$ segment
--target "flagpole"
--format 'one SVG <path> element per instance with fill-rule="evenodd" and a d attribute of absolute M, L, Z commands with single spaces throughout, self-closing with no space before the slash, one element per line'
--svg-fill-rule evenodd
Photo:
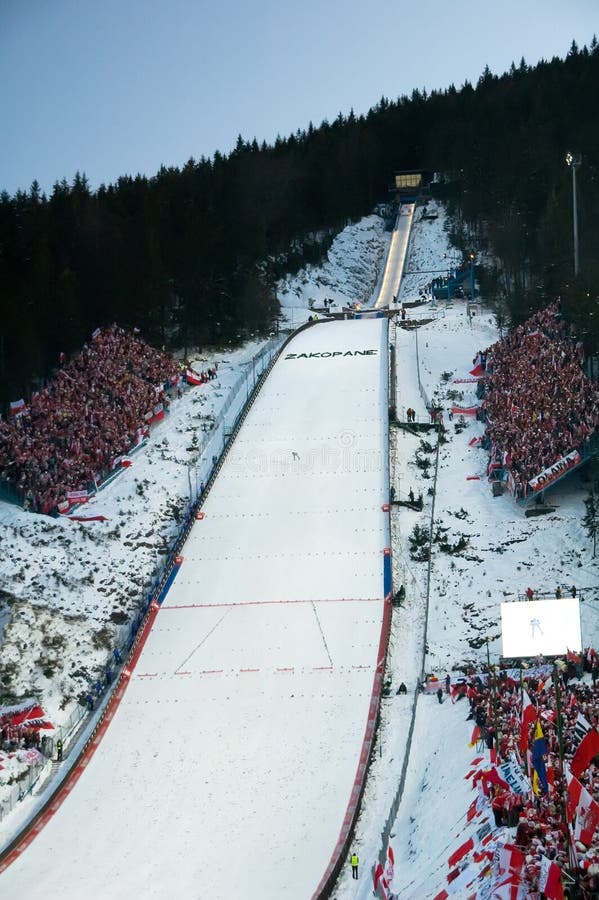
<path fill-rule="evenodd" d="M 569 851 L 567 855 L 573 870 L 567 874 L 573 878 L 576 885 L 578 885 L 577 856 L 573 838 L 567 815 L 567 785 L 564 770 L 564 753 L 563 730 L 562 701 L 557 662 L 555 660 L 552 675 L 556 699 L 556 719 L 558 739 L 558 748 L 560 783 L 560 802 L 562 818 L 567 838 Z"/>
<path fill-rule="evenodd" d="M 564 774 L 563 769 L 564 756 L 563 725 L 561 695 L 559 684 L 559 678 L 557 666 L 554 663 L 553 672 L 553 679 L 556 697 L 557 726 L 558 734 L 558 740 L 560 767 L 560 774 L 562 778 Z"/>
<path fill-rule="evenodd" d="M 491 685 L 492 718 L 494 733 L 495 746 L 496 756 L 495 758 L 497 762 L 499 758 L 499 737 L 497 717 L 497 681 L 495 677 L 492 678 Z M 488 635 L 486 640 L 487 650 L 488 679 L 491 679 L 491 670 L 489 644 L 490 638 Z"/>

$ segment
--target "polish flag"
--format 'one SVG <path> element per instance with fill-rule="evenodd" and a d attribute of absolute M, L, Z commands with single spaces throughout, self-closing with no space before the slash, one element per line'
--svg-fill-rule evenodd
<path fill-rule="evenodd" d="M 203 383 L 201 377 L 194 371 L 190 369 L 186 369 L 186 378 L 187 384 L 192 385 L 200 385 Z"/>
<path fill-rule="evenodd" d="M 528 727 L 535 721 L 537 713 L 536 708 L 531 701 L 527 691 L 523 690 L 523 695 L 520 736 L 520 750 L 522 755 L 525 755 L 528 747 Z"/>
<path fill-rule="evenodd" d="M 564 895 L 561 880 L 561 869 L 556 863 L 541 855 L 540 862 L 539 889 L 545 896 L 549 900 L 564 900 Z"/>

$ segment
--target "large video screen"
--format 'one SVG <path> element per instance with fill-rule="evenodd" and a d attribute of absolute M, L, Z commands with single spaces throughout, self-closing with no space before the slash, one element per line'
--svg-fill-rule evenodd
<path fill-rule="evenodd" d="M 558 599 L 501 603 L 502 651 L 503 658 L 562 655 L 568 650 L 579 652 L 582 648 L 579 601 L 577 597 Z"/>

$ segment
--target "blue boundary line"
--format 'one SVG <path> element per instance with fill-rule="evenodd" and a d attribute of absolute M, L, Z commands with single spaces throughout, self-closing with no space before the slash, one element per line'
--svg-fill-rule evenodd
<path fill-rule="evenodd" d="M 162 605 L 183 563 L 175 563 L 162 588 L 156 598 L 157 604 Z"/>

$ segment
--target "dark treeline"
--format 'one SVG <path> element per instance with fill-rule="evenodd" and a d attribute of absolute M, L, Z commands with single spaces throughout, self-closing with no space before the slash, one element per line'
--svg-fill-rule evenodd
<path fill-rule="evenodd" d="M 371 211 L 376 200 L 386 199 L 395 169 L 420 169 L 445 173 L 445 183 L 436 188 L 453 213 L 455 240 L 466 249 L 481 251 L 493 263 L 478 271 L 486 293 L 502 301 L 512 320 L 522 319 L 560 293 L 567 311 L 584 319 L 587 344 L 598 341 L 591 314 L 597 307 L 599 224 L 598 180 L 599 120 L 595 111 L 599 89 L 599 51 L 594 39 L 589 49 L 572 47 L 567 57 L 528 67 L 524 61 L 500 77 L 485 70 L 477 84 L 379 102 L 365 116 L 346 115 L 267 145 L 240 139 L 231 155 L 190 161 L 182 168 L 163 168 L 153 177 L 125 177 L 92 193 L 84 176 L 56 184 L 47 198 L 34 181 L 30 191 L 0 195 L 0 293 L 3 299 L 0 338 L 0 404 L 27 394 L 55 366 L 59 353 L 77 350 L 95 328 L 111 322 L 140 327 L 147 341 L 172 347 L 235 342 L 249 333 L 270 330 L 278 312 L 274 287 L 276 278 L 322 256 L 335 233 L 347 222 Z M 564 155 L 570 150 L 579 154 L 580 276 L 574 282 L 572 259 L 572 186 Z"/>

